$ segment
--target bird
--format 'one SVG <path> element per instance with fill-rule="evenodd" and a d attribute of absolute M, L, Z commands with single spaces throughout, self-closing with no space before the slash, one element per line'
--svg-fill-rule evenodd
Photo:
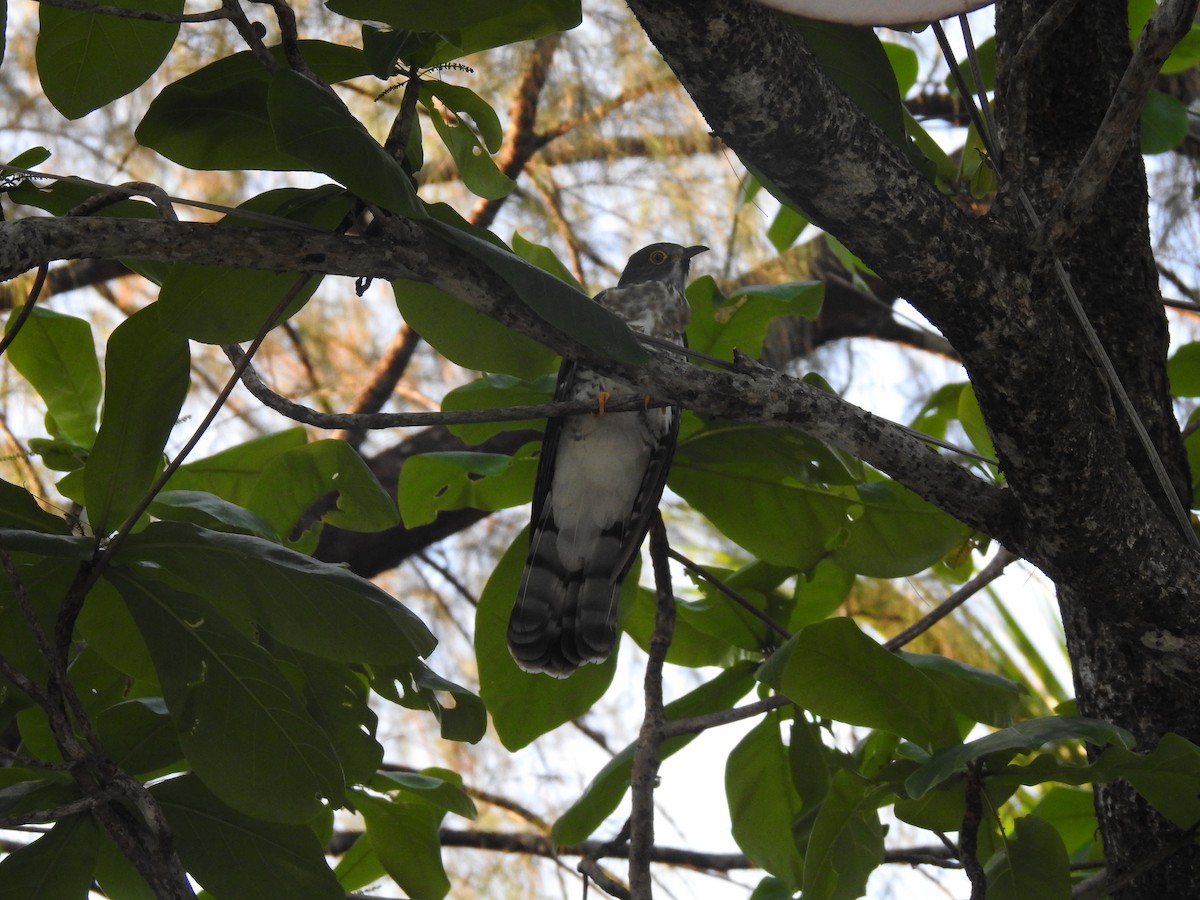
<path fill-rule="evenodd" d="M 622 584 L 638 553 L 660 500 L 678 436 L 679 408 L 671 406 L 624 412 L 604 412 L 608 395 L 631 389 L 626 385 L 565 358 L 558 373 L 555 401 L 594 400 L 597 412 L 548 420 L 535 479 L 527 559 L 507 631 L 509 651 L 520 669 L 564 679 L 584 664 L 604 662 L 611 654 L 617 637 L 617 606 Z M 630 257 L 616 286 L 600 292 L 594 300 L 622 318 L 633 330 L 687 346 L 685 330 L 690 312 L 684 293 L 691 260 L 709 248 L 662 242 L 643 247 Z"/>

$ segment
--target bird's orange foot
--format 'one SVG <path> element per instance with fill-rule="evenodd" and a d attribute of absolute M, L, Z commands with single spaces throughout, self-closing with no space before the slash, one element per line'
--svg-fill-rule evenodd
<path fill-rule="evenodd" d="M 597 415 L 604 415 L 608 401 L 611 395 L 610 392 L 604 391 L 599 391 L 597 398 Z"/>
<path fill-rule="evenodd" d="M 653 400 L 652 396 L 648 394 L 644 394 L 643 397 L 644 408 L 648 410 Z"/>

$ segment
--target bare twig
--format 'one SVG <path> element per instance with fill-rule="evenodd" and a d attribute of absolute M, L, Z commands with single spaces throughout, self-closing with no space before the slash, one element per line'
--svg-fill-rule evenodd
<path fill-rule="evenodd" d="M 882 644 L 883 648 L 894 651 L 901 648 L 928 630 L 935 624 L 995 580 L 1018 556 L 1001 547 L 993 560 L 980 572 L 923 617 Z"/>
<path fill-rule="evenodd" d="M 656 514 L 650 526 L 650 552 L 656 584 L 656 621 L 649 643 L 644 686 L 645 711 L 631 767 L 631 799 L 629 864 L 630 896 L 636 900 L 650 900 L 652 893 L 650 870 L 650 851 L 654 843 L 654 806 L 653 795 L 660 761 L 659 753 L 666 721 L 663 702 L 662 679 L 663 666 L 674 628 L 676 610 L 669 568 L 669 546 L 661 514 Z"/>
<path fill-rule="evenodd" d="M 680 563 L 686 569 L 710 584 L 740 607 L 786 640 L 792 636 L 791 632 L 775 621 L 746 598 L 713 574 L 677 551 L 670 549 L 670 557 Z"/>
<path fill-rule="evenodd" d="M 46 280 L 48 272 L 48 264 L 44 263 L 38 267 L 34 282 L 30 289 L 27 299 L 20 312 L 10 327 L 0 340 L 0 357 L 5 352 L 32 314 Z"/>
<path fill-rule="evenodd" d="M 413 329 L 405 325 L 396 334 L 377 364 L 366 386 L 351 404 L 350 415 L 376 414 L 391 396 L 397 384 L 404 375 L 413 356 L 421 342 L 421 336 Z M 353 446 L 361 445 L 369 428 L 345 429 L 340 436 Z"/>
<path fill-rule="evenodd" d="M 973 763 L 968 766 L 966 781 L 966 792 L 965 809 L 959 838 L 960 848 L 958 854 L 971 885 L 970 900 L 984 900 L 987 892 L 987 876 L 977 856 L 978 844 L 978 831 L 982 821 L 982 774 L 978 763 Z"/>

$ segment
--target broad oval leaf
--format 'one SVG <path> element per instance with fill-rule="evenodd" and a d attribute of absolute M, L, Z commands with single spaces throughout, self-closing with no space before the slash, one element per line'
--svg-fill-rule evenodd
<path fill-rule="evenodd" d="M 172 47 L 179 30 L 179 23 L 143 20 L 61 8 L 47 4 L 39 6 L 40 25 L 36 53 L 39 78 L 46 96 L 63 115 L 70 119 L 76 119 L 136 89 L 156 71 Z M 176 14 L 183 12 L 184 0 L 113 0 L 112 6 Z"/>
<path fill-rule="evenodd" d="M 891 797 L 888 789 L 863 778 L 851 770 L 843 769 L 834 774 L 829 790 L 816 815 L 805 858 L 803 896 L 808 900 L 853 900 L 865 894 L 868 876 L 884 861 L 883 829 L 876 809 Z"/>
<path fill-rule="evenodd" d="M 760 670 L 759 677 L 803 708 L 837 721 L 888 731 L 929 748 L 948 745 L 960 746 L 958 728 L 951 707 L 942 693 L 926 675 L 864 634 L 851 618 L 839 617 L 805 627 L 776 652 Z"/>
<path fill-rule="evenodd" d="M 154 569 L 117 567 L 105 575 L 121 592 L 150 650 L 181 745 L 196 774 L 221 801 L 247 815 L 273 822 L 304 824 L 323 810 L 322 797 L 339 804 L 344 790 L 343 772 L 329 739 L 305 709 L 303 701 L 264 649 L 247 638 L 206 602 L 154 580 Z"/>
<path fill-rule="evenodd" d="M 88 812 L 62 818 L 50 831 L 36 840 L 9 853 L 0 862 L 0 900 L 64 900 L 68 898 L 85 898 L 91 885 L 99 846 L 100 832 Z"/>
<path fill-rule="evenodd" d="M 277 147 L 337 181 L 361 197 L 409 218 L 426 218 L 426 213 L 418 200 L 412 182 L 395 157 L 373 138 L 363 125 L 327 85 L 321 85 L 290 69 L 280 69 L 270 80 L 267 95 L 267 107 Z"/>
<path fill-rule="evenodd" d="M 190 356 L 187 340 L 162 329 L 154 306 L 143 308 L 117 327 L 110 337 L 106 357 L 105 413 L 82 476 L 89 519 L 95 534 L 104 536 L 120 525 L 142 499 L 163 465 L 163 451 L 190 385 Z"/>
<path fill-rule="evenodd" d="M 438 900 L 449 893 L 450 885 L 442 863 L 438 830 L 445 811 L 427 802 L 380 798 L 362 791 L 354 791 L 352 797 L 354 805 L 366 820 L 366 835 L 383 867 L 408 896 Z"/>
<path fill-rule="evenodd" d="M 528 445 L 514 457 L 500 454 L 465 452 L 444 452 L 414 455 L 408 458 L 401 469 L 398 492 L 400 509 L 406 527 L 411 528 L 434 521 L 440 511 L 465 508 L 493 511 L 527 503 L 532 493 L 537 461 L 533 454 L 536 445 Z"/>
<path fill-rule="evenodd" d="M 191 490 L 212 493 L 231 503 L 246 507 L 264 467 L 280 454 L 305 445 L 308 436 L 302 426 L 279 432 L 258 437 L 208 456 L 185 463 L 173 474 L 166 487 L 171 490 Z"/>
<path fill-rule="evenodd" d="M 265 897 L 284 896 L 314 900 L 340 900 L 345 896 L 325 861 L 321 843 L 307 824 L 285 824 L 248 817 L 220 800 L 195 776 L 190 774 L 158 783 L 150 789 L 166 816 L 181 859 L 188 872 L 213 895 L 231 900 L 261 900 Z"/>
<path fill-rule="evenodd" d="M 1003 847 L 986 863 L 987 900 L 1068 900 L 1072 895 L 1070 860 L 1061 837 L 1054 827 L 1036 815 L 1028 815 L 1017 819 Z"/>
<path fill-rule="evenodd" d="M 215 61 L 167 86 L 154 98 L 134 133 L 139 143 L 182 165 L 199 170 L 240 169 L 292 170 L 308 168 L 305 162 L 277 147 L 268 109 L 268 77 L 262 64 L 249 49 Z M 325 81 L 334 83 L 369 73 L 362 50 L 316 40 L 300 40 L 297 45 L 308 66 Z M 282 48 L 269 48 L 277 63 L 286 64 Z"/>
<path fill-rule="evenodd" d="M 416 616 L 380 588 L 338 566 L 323 563 L 273 543 L 247 535 L 221 533 L 183 523 L 156 522 L 131 537 L 122 548 L 121 559 L 146 561 L 159 567 L 161 577 L 203 596 L 234 620 L 252 619 L 280 642 L 320 657 L 353 663 L 405 664 L 432 651 L 437 642 Z"/>
<path fill-rule="evenodd" d="M 90 325 L 87 321 L 40 307 L 35 307 L 6 352 L 8 360 L 32 385 L 45 402 L 58 432 L 78 445 L 89 447 L 96 435 L 97 409 L 102 391 L 99 369 Z M 20 312 L 20 307 L 9 317 L 5 333 L 12 328 Z"/>

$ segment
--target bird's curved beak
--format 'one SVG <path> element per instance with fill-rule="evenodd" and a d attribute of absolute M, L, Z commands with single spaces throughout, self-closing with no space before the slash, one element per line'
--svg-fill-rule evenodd
<path fill-rule="evenodd" d="M 704 252 L 707 252 L 710 248 L 703 245 L 696 245 L 685 248 L 681 254 L 682 260 L 689 261 L 696 256 Z"/>

